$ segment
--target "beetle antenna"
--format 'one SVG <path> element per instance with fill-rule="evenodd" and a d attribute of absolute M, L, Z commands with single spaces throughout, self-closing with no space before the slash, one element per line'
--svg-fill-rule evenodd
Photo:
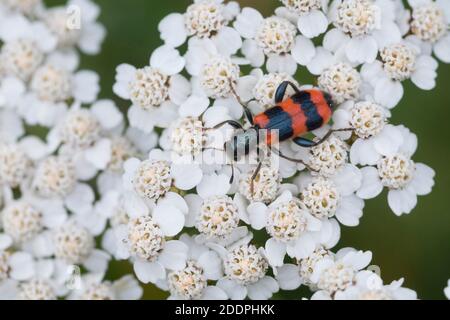
<path fill-rule="evenodd" d="M 211 147 L 204 147 L 206 148 L 202 148 L 202 151 L 210 150 L 219 151 L 225 152 L 225 150 L 217 148 Z"/>

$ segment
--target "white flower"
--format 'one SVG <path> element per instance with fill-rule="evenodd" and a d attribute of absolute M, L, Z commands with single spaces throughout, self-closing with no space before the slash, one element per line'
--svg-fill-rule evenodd
<path fill-rule="evenodd" d="M 252 235 L 245 230 L 241 235 L 229 243 L 225 246 L 217 244 L 209 244 L 213 250 L 217 251 L 223 262 L 224 272 L 225 276 L 217 282 L 217 286 L 226 292 L 229 298 L 233 300 L 242 300 L 248 297 L 253 300 L 266 300 L 272 297 L 274 293 L 278 292 L 279 288 L 278 284 L 274 278 L 266 275 L 269 265 L 266 259 L 262 248 L 258 249 L 253 245 L 248 243 L 251 241 Z"/>
<path fill-rule="evenodd" d="M 67 6 L 56 7 L 50 8 L 44 13 L 43 20 L 50 31 L 56 36 L 58 48 L 63 49 L 71 49 L 77 45 L 83 53 L 92 55 L 100 53 L 101 45 L 106 35 L 106 31 L 104 27 L 96 21 L 100 13 L 100 7 L 91 0 L 69 0 Z M 80 20 L 81 28 L 71 24 L 71 17 L 67 9 L 71 6 L 76 6 L 81 11 Z"/>
<path fill-rule="evenodd" d="M 15 144 L 8 144 L 0 142 L 0 184 L 2 184 L 14 188 L 18 187 L 21 184 L 28 178 L 31 172 L 30 167 L 31 161 L 27 155 L 19 145 Z"/>
<path fill-rule="evenodd" d="M 172 178 L 170 175 L 170 167 L 169 163 L 162 161 L 156 161 L 146 160 L 139 165 L 130 181 L 133 185 L 134 190 L 140 197 L 151 200 L 157 200 L 167 192 L 168 192 L 172 184 Z M 129 168 L 131 164 L 129 161 L 125 168 Z M 127 170 L 124 174 L 128 174 Z M 127 176 L 123 177 L 127 179 Z"/>
<path fill-rule="evenodd" d="M 255 69 L 247 76 L 241 77 L 238 82 L 237 91 L 240 97 L 245 101 L 250 101 L 249 106 L 254 114 L 258 114 L 275 105 L 275 94 L 280 84 L 284 81 L 290 81 L 295 84 L 298 82 L 292 77 L 285 73 L 272 73 L 264 74 L 261 69 Z M 292 89 L 288 87 L 287 94 L 292 94 L 294 93 Z"/>
<path fill-rule="evenodd" d="M 294 75 L 297 69 L 297 63 L 305 66 L 314 55 L 315 48 L 312 41 L 303 36 L 297 36 L 297 31 L 294 25 L 287 19 L 280 17 L 274 16 L 264 19 L 262 15 L 256 10 L 249 8 L 244 8 L 234 23 L 235 28 L 245 40 L 241 51 L 254 67 L 261 67 L 265 61 L 265 56 L 268 56 L 267 65 L 268 72 L 273 72 L 286 73 L 290 75 Z"/>
<path fill-rule="evenodd" d="M 113 89 L 118 96 L 124 99 L 132 101 L 133 105 L 128 111 L 128 115 L 131 126 L 139 129 L 147 133 L 151 132 L 155 126 L 162 127 L 167 127 L 176 117 L 177 106 L 184 102 L 190 92 L 190 86 L 186 79 L 177 74 L 182 71 L 185 65 L 185 59 L 181 57 L 178 51 L 168 46 L 162 46 L 154 51 L 151 56 L 149 66 L 139 69 L 127 64 L 119 65 L 116 70 L 116 82 Z"/>
<path fill-rule="evenodd" d="M 158 28 L 161 34 L 161 37 L 168 46 L 178 47 L 185 43 L 188 37 L 204 39 L 204 38 L 211 39 L 218 50 L 227 56 L 235 54 L 242 47 L 242 40 L 238 32 L 234 29 L 228 26 L 229 22 L 238 14 L 240 9 L 238 3 L 233 1 L 223 4 L 223 0 L 195 0 L 193 4 L 188 7 L 186 13 L 182 14 L 174 13 L 167 16 L 161 21 Z"/>
<path fill-rule="evenodd" d="M 100 90 L 99 81 L 99 77 L 95 72 L 86 70 L 75 72 L 76 64 L 72 64 L 70 56 L 62 56 L 55 54 L 49 58 L 48 62 L 42 66 L 35 72 L 30 85 L 30 90 L 19 103 L 19 113 L 28 125 L 40 125 L 48 127 L 54 126 L 64 115 L 67 111 L 67 102 L 72 98 L 75 104 L 82 104 L 91 103 L 95 101 Z"/>
<path fill-rule="evenodd" d="M 450 20 L 450 5 L 448 1 L 442 0 L 432 1 L 434 0 L 408 0 L 409 3 L 412 8 L 411 20 L 411 31 L 423 48 L 425 48 L 430 54 L 432 49 L 437 58 L 446 63 L 450 63 L 450 35 L 448 31 Z"/>
<path fill-rule="evenodd" d="M 330 7 L 329 16 L 336 28 L 329 31 L 326 36 L 328 41 L 334 41 L 341 39 L 339 46 L 344 51 L 349 61 L 360 64 L 365 62 L 370 63 L 376 59 L 379 50 L 385 46 L 394 42 L 398 42 L 401 38 L 401 33 L 395 21 L 395 8 L 394 1 L 390 0 L 334 0 Z"/>
<path fill-rule="evenodd" d="M 389 111 L 374 102 L 369 100 L 355 102 L 349 101 L 341 105 L 337 111 L 333 114 L 333 128 L 337 129 L 348 128 L 355 128 L 354 133 L 356 137 L 350 148 L 350 162 L 355 165 L 375 165 L 383 151 L 378 151 L 390 144 L 396 145 L 401 139 L 401 135 L 393 125 L 387 124 L 387 119 L 389 115 Z M 338 133 L 342 138 L 347 139 L 351 137 L 351 133 Z"/>
<path fill-rule="evenodd" d="M 159 287 L 170 292 L 169 299 L 182 300 L 227 300 L 227 294 L 220 288 L 214 285 L 207 283 L 219 279 L 223 276 L 222 263 L 221 259 L 214 251 L 203 245 L 197 244 L 195 240 L 184 233 L 179 239 L 189 247 L 187 265 L 181 270 L 169 272 L 165 281 L 157 283 Z"/>
<path fill-rule="evenodd" d="M 417 300 L 417 294 L 413 290 L 401 287 L 404 281 L 403 278 L 388 285 L 383 285 L 383 281 L 380 276 L 371 271 L 361 271 L 355 276 L 355 285 L 335 294 L 334 299 L 339 300 Z"/>
<path fill-rule="evenodd" d="M 345 62 L 339 62 L 325 69 L 320 75 L 318 82 L 319 87 L 326 92 L 332 95 L 335 103 L 340 104 L 347 100 L 354 100 L 359 99 L 362 81 L 361 77 L 358 71 Z"/>
<path fill-rule="evenodd" d="M 319 290 L 313 297 L 323 295 L 327 296 L 334 297 L 341 292 L 353 286 L 356 280 L 356 277 L 359 271 L 367 267 L 372 258 L 372 253 L 369 251 L 364 252 L 349 248 L 340 249 L 334 256 L 326 256 L 321 260 L 315 263 L 314 270 L 310 278 L 313 284 L 315 284 Z"/>
<path fill-rule="evenodd" d="M 203 243 L 211 241 L 216 242 L 223 242 L 233 237 L 238 228 L 239 223 L 243 213 L 237 197 L 233 199 L 226 194 L 230 191 L 230 178 L 225 174 L 219 174 L 213 173 L 205 175 L 197 188 L 197 194 L 186 195 L 185 199 L 189 207 L 189 213 L 186 222 L 187 227 L 195 227 L 200 233 L 196 240 Z"/>
<path fill-rule="evenodd" d="M 374 92 L 374 98 L 376 102 L 388 108 L 392 108 L 396 106 L 403 96 L 403 89 L 402 82 L 409 79 L 419 88 L 423 90 L 430 90 L 434 88 L 436 84 L 437 70 L 438 65 L 435 59 L 428 54 L 421 52 L 421 49 L 408 39 L 402 42 L 393 43 L 381 49 L 380 54 L 381 60 L 377 60 L 372 63 L 363 65 L 361 72 L 362 78 L 372 85 Z"/>
<path fill-rule="evenodd" d="M 181 118 L 174 123 L 170 135 L 170 140 L 173 150 L 180 155 L 189 154 L 195 156 L 202 152 L 206 141 L 206 136 L 202 121 L 191 117 Z"/>
<path fill-rule="evenodd" d="M 187 245 L 178 240 L 169 240 L 168 237 L 172 237 L 179 233 L 182 229 L 184 224 L 184 213 L 174 206 L 166 203 L 155 207 L 151 214 L 139 215 L 135 212 L 130 212 L 131 219 L 127 225 L 121 225 L 115 229 L 112 241 L 116 241 L 116 249 L 115 256 L 119 259 L 127 259 L 131 257 L 133 260 L 134 270 L 138 279 L 144 283 L 156 283 L 166 277 L 166 269 L 175 271 L 182 270 L 186 265 L 188 249 Z"/>
<path fill-rule="evenodd" d="M 336 216 L 337 220 L 344 225 L 349 226 L 357 226 L 363 213 L 364 203 L 355 193 L 360 187 L 362 182 L 362 176 L 360 170 L 348 163 L 344 168 L 335 175 L 327 179 L 322 177 L 315 177 L 308 174 L 301 174 L 296 180 L 300 193 L 299 198 L 313 216 L 319 219 L 327 219 Z"/>
<path fill-rule="evenodd" d="M 58 149 L 59 155 L 69 157 L 76 168 L 77 174 L 82 180 L 89 180 L 95 176 L 100 170 L 105 170 L 113 161 L 121 161 L 116 157 L 125 156 L 118 154 L 117 146 L 113 137 L 122 130 L 124 117 L 115 104 L 109 100 L 102 100 L 93 104 L 90 109 L 82 108 L 78 105 L 74 105 L 61 119 L 49 133 L 47 137 L 47 152 L 51 152 Z"/>
<path fill-rule="evenodd" d="M 94 239 L 90 233 L 85 229 L 80 227 L 74 223 L 66 223 L 66 224 L 55 230 L 54 236 L 55 252 L 56 257 L 65 261 L 69 264 L 77 264 L 81 263 L 89 257 L 94 247 Z"/>
<path fill-rule="evenodd" d="M 298 265 L 290 264 L 285 264 L 280 267 L 276 269 L 276 278 L 279 284 L 281 289 L 286 290 L 295 290 L 302 284 L 307 285 L 313 288 L 310 278 L 314 272 L 316 264 L 324 259 L 328 258 L 333 259 L 333 253 L 322 246 L 318 246 L 310 255 L 302 259 L 298 260 Z"/>
<path fill-rule="evenodd" d="M 42 11 L 43 4 L 42 0 L 6 0 L 1 4 L 6 6 L 9 10 L 16 11 L 20 12 L 28 16 L 33 16 L 40 12 L 41 9 Z"/>
<path fill-rule="evenodd" d="M 296 146 L 292 146 L 296 152 L 296 158 L 301 159 L 311 167 L 313 175 L 320 175 L 326 177 L 331 177 L 339 172 L 348 162 L 348 154 L 349 148 L 348 144 L 335 134 L 332 134 L 327 140 L 320 144 L 311 148 L 305 148 Z M 324 131 L 319 130 L 320 131 L 315 133 L 318 135 L 317 140 Z M 304 164 L 299 164 L 298 169 L 304 170 Z"/>
<path fill-rule="evenodd" d="M 33 40 L 19 39 L 18 40 L 7 42 L 2 48 L 0 54 L 2 61 L 1 65 L 2 71 L 5 75 L 15 76 L 23 80 L 28 80 L 33 73 L 43 61 L 44 55 Z"/>
<path fill-rule="evenodd" d="M 49 157 L 43 160 L 38 166 L 34 175 L 33 184 L 34 188 L 38 194 L 44 197 L 66 196 L 71 193 L 74 189 L 77 181 L 76 176 L 75 168 L 69 159 L 61 157 Z"/>
<path fill-rule="evenodd" d="M 82 276 L 80 286 L 69 295 L 67 299 L 72 300 L 136 300 L 141 298 L 143 291 L 134 277 L 130 275 L 126 275 L 119 279 L 113 282 L 103 280 L 103 274 L 99 273 L 93 273 Z"/>
<path fill-rule="evenodd" d="M 22 243 L 31 239 L 40 232 L 43 228 L 42 220 L 43 216 L 41 212 L 28 203 L 24 202 L 17 202 L 8 205 L 2 212 L 1 216 L 3 228 L 6 234 L 10 235 L 13 240 L 17 243 Z"/>
<path fill-rule="evenodd" d="M 13 242 L 12 238 L 10 236 L 2 234 L 0 237 L 0 288 L 4 283 L 6 286 L 6 290 L 11 289 L 14 291 L 10 292 L 3 292 L 4 289 L 0 290 L 0 296 L 7 295 L 8 299 L 16 293 L 14 289 L 16 281 L 23 281 L 31 279 L 36 273 L 35 262 L 32 255 L 30 253 L 12 248 Z M 8 288 L 12 286 L 14 288 Z"/>
<path fill-rule="evenodd" d="M 257 176 L 253 181 L 253 191 L 251 190 L 252 180 L 255 171 L 250 170 L 241 177 L 239 181 L 239 191 L 245 198 L 251 202 L 256 202 L 269 203 L 275 199 L 280 189 L 282 177 L 280 175 L 279 170 L 271 166 L 266 164 L 261 167 L 260 171 Z"/>
<path fill-rule="evenodd" d="M 369 166 L 361 169 L 363 180 L 361 187 L 356 194 L 363 199 L 370 199 L 379 195 L 385 187 L 389 189 L 388 198 L 388 204 L 396 215 L 409 214 L 417 203 L 417 196 L 430 193 L 434 184 L 435 171 L 423 164 L 414 162 L 410 159 L 415 152 L 417 147 L 417 137 L 402 125 L 397 127 L 390 127 L 384 136 L 374 142 L 373 145 L 367 145 L 368 148 L 375 147 L 375 151 L 371 151 L 371 157 L 365 158 L 377 167 Z"/>
<path fill-rule="evenodd" d="M 196 226 L 197 230 L 208 238 L 220 238 L 229 236 L 237 227 L 240 220 L 237 206 L 233 202 L 231 198 L 227 196 L 211 196 L 203 201 L 200 210 L 200 212 L 196 220 Z"/>
<path fill-rule="evenodd" d="M 327 1 L 317 0 L 281 0 L 284 6 L 276 9 L 276 15 L 287 18 L 297 25 L 300 32 L 307 38 L 314 38 L 326 32 L 329 22 L 325 13 L 328 8 L 328 4 Z"/>
<path fill-rule="evenodd" d="M 11 76 L 15 76 L 23 80 L 28 80 L 29 78 L 44 59 L 44 54 L 48 53 L 55 49 L 56 44 L 56 40 L 41 22 L 30 22 L 24 17 L 18 14 L 12 14 L 6 19 L 2 19 L 0 26 L 0 38 L 4 43 L 0 53 L 1 57 L 1 67 L 2 71 Z"/>
<path fill-rule="evenodd" d="M 286 252 L 291 258 L 302 259 L 312 253 L 316 246 L 316 241 L 314 233 L 319 233 L 322 227 L 321 221 L 310 214 L 302 202 L 292 196 L 290 192 L 286 191 L 278 198 L 267 207 L 261 203 L 253 203 L 248 207 L 249 215 L 252 227 L 256 230 L 264 228 L 271 237 L 266 243 L 265 248 L 265 253 L 269 262 L 273 266 L 282 266 Z"/>
<path fill-rule="evenodd" d="M 52 286 L 48 281 L 41 279 L 33 279 L 26 282 L 21 283 L 19 287 L 18 300 L 56 300 L 56 295 Z"/>
<path fill-rule="evenodd" d="M 214 98 L 226 98 L 233 95 L 235 85 L 239 77 L 240 68 L 232 62 L 230 58 L 221 56 L 217 56 L 205 62 L 199 79 L 202 86 L 208 96 Z"/>

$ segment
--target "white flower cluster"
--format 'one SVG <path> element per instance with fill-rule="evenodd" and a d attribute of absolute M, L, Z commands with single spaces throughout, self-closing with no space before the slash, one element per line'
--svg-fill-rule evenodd
<path fill-rule="evenodd" d="M 105 31 L 96 21 L 100 9 L 89 0 L 72 0 L 68 2 L 82 7 L 82 29 L 69 29 L 65 8 L 47 8 L 39 1 L 7 1 L 0 6 L 0 37 L 3 43 L 0 54 L 0 178 L 0 297 L 27 299 L 139 299 L 143 291 L 131 274 L 114 282 L 103 280 L 110 259 L 129 261 L 140 284 L 152 283 L 170 294 L 170 299 L 269 299 L 280 290 L 295 290 L 302 285 L 310 287 L 313 299 L 417 299 L 416 292 L 402 287 L 403 279 L 386 285 L 370 263 L 373 254 L 349 248 L 331 251 L 340 241 L 341 226 L 358 227 L 366 200 L 377 197 L 386 187 L 390 209 L 398 216 L 411 213 L 419 197 L 430 193 L 434 184 L 434 170 L 412 159 L 418 145 L 417 136 L 404 126 L 390 123 L 389 118 L 403 96 L 403 81 L 410 79 L 419 89 L 433 90 L 439 61 L 450 63 L 450 4 L 445 0 L 409 0 L 408 8 L 399 0 L 282 0 L 274 15 L 266 18 L 253 8 L 241 8 L 236 1 L 195 0 L 184 13 L 172 13 L 158 24 L 163 45 L 151 53 L 147 66 L 118 65 L 113 93 L 130 102 L 127 121 L 111 100 L 97 101 L 98 77 L 90 71 L 78 71 L 78 50 L 90 54 L 98 52 Z M 249 113 L 256 115 L 275 107 L 279 85 L 286 81 L 311 95 L 310 101 L 319 103 L 313 93 L 326 92 L 330 108 L 318 116 L 332 121 L 312 131 L 311 147 L 299 146 L 290 139 L 281 143 L 278 150 L 260 160 L 241 163 L 230 158 L 227 148 L 241 137 L 253 142 Z M 294 77 L 298 70 L 309 71 L 318 83 L 300 86 Z M 38 125 L 49 129 L 44 140 L 30 134 L 28 128 Z M 308 119 L 290 109 L 291 117 L 300 122 Z M 248 150 L 250 159 L 259 160 L 258 150 Z M 87 274 L 79 276 L 77 266 L 82 265 Z M 254 233 L 265 235 L 263 244 L 255 237 Z M 288 88 L 286 98 L 296 92 Z"/>
<path fill-rule="evenodd" d="M 8 0 L 0 2 L 0 159 L 0 299 L 46 300 L 63 298 L 72 299 L 138 299 L 143 294 L 137 280 L 130 276 L 111 282 L 104 280 L 111 255 L 96 246 L 96 237 L 103 233 L 109 216 L 112 212 L 104 198 L 97 200 L 95 194 L 115 183 L 120 184 L 123 164 L 126 159 L 148 149 L 146 141 L 139 147 L 134 144 L 149 139 L 131 130 L 125 131 L 124 116 L 111 100 L 96 101 L 100 88 L 98 75 L 92 71 L 78 70 L 80 54 L 98 54 L 105 34 L 104 27 L 97 22 L 99 7 L 90 0 L 72 0 L 62 7 L 46 7 L 43 1 Z M 71 24 L 79 18 L 81 25 Z M 79 272 L 82 268 L 87 271 L 83 275 Z"/>

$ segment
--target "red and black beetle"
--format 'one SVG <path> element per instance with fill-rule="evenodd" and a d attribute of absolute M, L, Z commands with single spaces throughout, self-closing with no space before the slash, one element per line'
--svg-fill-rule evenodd
<path fill-rule="evenodd" d="M 354 129 L 348 129 L 330 130 L 323 138 L 318 141 L 313 141 L 303 137 L 307 133 L 320 128 L 328 123 L 331 119 L 335 107 L 332 98 L 329 94 L 317 89 L 299 90 L 293 82 L 285 81 L 277 88 L 275 95 L 275 101 L 276 105 L 257 115 L 253 116 L 249 109 L 244 105 L 245 114 L 252 127 L 246 130 L 243 127 L 238 121 L 231 120 L 218 124 L 215 129 L 227 124 L 239 130 L 224 147 L 227 154 L 233 161 L 238 161 L 240 157 L 247 155 L 251 152 L 258 149 L 260 142 L 260 130 L 266 130 L 264 142 L 270 149 L 282 158 L 309 166 L 303 161 L 298 159 L 294 159 L 284 155 L 277 149 L 273 145 L 275 133 L 279 142 L 291 139 L 299 146 L 308 148 L 316 146 L 327 140 L 333 132 L 342 131 L 350 131 Z M 292 96 L 285 98 L 286 90 L 290 85 L 295 92 Z M 262 163 L 260 160 L 258 166 L 253 176 L 255 179 L 261 168 Z"/>

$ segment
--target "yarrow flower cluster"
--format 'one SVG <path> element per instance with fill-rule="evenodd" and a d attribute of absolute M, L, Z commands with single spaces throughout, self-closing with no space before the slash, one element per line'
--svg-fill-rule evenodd
<path fill-rule="evenodd" d="M 351 248 L 338 249 L 342 226 L 358 227 L 366 202 L 387 190 L 389 206 L 397 216 L 413 212 L 419 197 L 430 193 L 434 185 L 434 170 L 413 160 L 419 139 L 407 128 L 389 121 L 404 94 L 403 82 L 410 80 L 421 90 L 434 89 L 439 61 L 450 63 L 449 2 L 437 0 L 409 1 L 408 8 L 399 0 L 281 0 L 273 16 L 265 17 L 254 8 L 241 8 L 236 1 L 194 0 L 184 13 L 171 13 L 161 21 L 158 27 L 163 44 L 151 53 L 147 64 L 138 67 L 125 63 L 117 66 L 113 92 L 129 104 L 125 117 L 112 100 L 98 100 L 99 78 L 94 71 L 78 70 L 80 54 L 98 54 L 106 30 L 97 22 L 99 7 L 90 0 L 70 0 L 67 5 L 81 8 L 81 27 L 74 25 L 66 6 L 47 8 L 42 1 L 4 1 L 0 8 L 0 298 L 12 299 L 140 299 L 143 285 L 150 283 L 167 292 L 170 299 L 269 299 L 281 290 L 295 290 L 302 285 L 311 288 L 311 299 L 417 299 L 415 291 L 403 287 L 403 279 L 385 284 L 371 263 L 372 253 Z M 286 139 L 277 144 L 271 132 L 257 138 L 259 129 L 272 122 L 271 114 L 282 99 L 287 102 L 278 108 L 293 122 L 288 135 L 297 136 L 311 130 L 312 140 Z M 111 260 L 129 261 L 135 274 L 113 280 L 104 278 Z M 298 70 L 307 71 L 316 79 L 310 84 L 299 84 L 295 76 Z M 326 123 L 314 127 L 304 115 L 315 111 Z M 293 110 L 301 98 L 318 107 L 302 105 L 302 110 Z M 29 134 L 36 125 L 46 130 L 40 137 Z M 253 116 L 269 110 L 253 127 Z M 281 84 L 289 84 L 283 97 L 278 90 Z M 245 160 L 238 158 L 239 148 L 245 151 Z M 295 127 L 301 121 L 305 130 Z"/>
<path fill-rule="evenodd" d="M 103 279 L 108 269 L 110 254 L 96 246 L 96 237 L 102 234 L 108 220 L 108 202 L 103 196 L 97 200 L 94 192 L 106 193 L 121 180 L 123 163 L 130 157 L 148 149 L 142 141 L 149 137 L 125 128 L 123 115 L 111 100 L 96 101 L 100 89 L 98 76 L 94 71 L 78 70 L 80 54 L 98 54 L 105 34 L 105 28 L 96 21 L 101 9 L 90 0 L 71 0 L 64 6 L 46 7 L 43 1 L 8 1 L 0 3 L 0 37 L 2 44 L 0 48 L 0 229 L 0 298 L 28 300 L 83 299 L 139 299 L 143 291 L 133 276 L 127 276 L 112 282 Z M 39 137 L 28 132 L 40 132 Z M 94 190 L 92 180 L 99 190 Z M 87 273 L 81 275 L 81 268 Z"/>

